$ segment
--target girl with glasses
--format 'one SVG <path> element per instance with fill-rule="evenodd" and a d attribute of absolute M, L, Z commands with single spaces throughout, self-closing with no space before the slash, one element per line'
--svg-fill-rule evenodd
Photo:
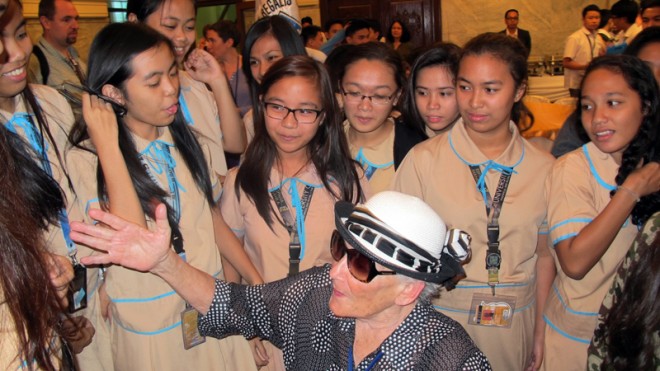
<path fill-rule="evenodd" d="M 67 160 L 71 166 L 72 180 L 78 191 L 81 208 L 104 208 L 142 226 L 149 226 L 153 224 L 155 203 L 167 203 L 168 219 L 172 229 L 171 248 L 184 260 L 198 269 L 212 275 L 222 277 L 221 253 L 241 271 L 248 282 L 261 283 L 261 278 L 224 222 L 216 205 L 221 189 L 220 180 L 210 164 L 209 147 L 186 122 L 179 105 L 180 87 L 174 46 L 165 36 L 144 25 L 135 23 L 114 23 L 101 30 L 92 43 L 88 65 L 88 88 L 92 95 L 83 95 L 83 110 L 84 122 L 77 125 L 70 135 L 76 147 L 68 153 Z M 124 370 L 167 370 L 254 369 L 247 341 L 239 337 L 198 343 L 194 333 L 196 313 L 190 311 L 188 304 L 157 276 L 115 266 L 109 266 L 101 295 L 111 334 L 114 368 Z"/>
<path fill-rule="evenodd" d="M 255 108 L 255 137 L 250 144 L 240 167 L 229 172 L 221 200 L 222 215 L 229 225 L 243 243 L 244 248 L 265 282 L 271 282 L 310 268 L 333 262 L 328 247 L 334 226 L 332 207 L 337 200 L 356 202 L 363 199 L 363 185 L 355 162 L 351 160 L 341 125 L 340 111 L 334 98 L 331 82 L 324 66 L 305 56 L 290 56 L 275 62 L 261 79 L 259 87 L 259 100 Z M 261 361 L 268 361 L 268 370 L 279 370 L 285 367 L 279 351 L 269 344 Z"/>
<path fill-rule="evenodd" d="M 338 87 L 346 119 L 344 126 L 352 157 L 362 165 L 371 188 L 374 193 L 387 189 L 395 171 L 394 161 L 395 153 L 403 136 L 399 135 L 397 140 L 394 120 L 391 116 L 404 84 L 404 74 L 401 59 L 392 49 L 380 43 L 368 43 L 361 45 L 348 47 L 342 57 L 342 65 L 335 74 L 339 78 Z"/>
<path fill-rule="evenodd" d="M 475 37 L 464 46 L 456 77 L 456 96 L 461 117 L 451 129 L 414 147 L 398 169 L 394 182 L 394 189 L 422 198 L 434 208 L 449 225 L 461 225 L 472 237 L 472 259 L 464 266 L 467 277 L 459 281 L 454 289 L 443 294 L 434 303 L 437 309 L 461 323 L 489 359 L 495 370 L 518 370 L 539 368 L 543 355 L 544 324 L 542 318 L 543 308 L 554 273 L 554 263 L 547 245 L 546 204 L 544 193 L 545 179 L 550 170 L 553 158 L 537 149 L 522 138 L 516 125 L 525 109 L 522 103 L 527 81 L 526 50 L 520 42 L 503 34 L 488 33 Z M 497 319 L 492 313 L 507 313 Z"/>

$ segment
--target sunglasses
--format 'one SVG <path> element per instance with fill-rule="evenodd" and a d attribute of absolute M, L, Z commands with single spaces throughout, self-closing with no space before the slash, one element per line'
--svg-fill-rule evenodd
<path fill-rule="evenodd" d="M 344 239 L 341 236 L 338 231 L 335 230 L 332 235 L 330 246 L 332 258 L 336 261 L 340 261 L 347 254 L 347 261 L 348 269 L 352 276 L 359 281 L 365 283 L 370 283 L 377 275 L 393 275 L 397 273 L 393 271 L 378 271 L 375 266 L 375 262 L 355 249 L 347 249 Z"/>

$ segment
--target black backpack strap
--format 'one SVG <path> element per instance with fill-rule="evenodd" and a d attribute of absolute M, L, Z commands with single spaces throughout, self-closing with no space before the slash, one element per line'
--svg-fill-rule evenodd
<path fill-rule="evenodd" d="M 42 83 L 43 85 L 47 85 L 47 81 L 49 76 L 49 65 L 45 55 L 41 49 L 38 45 L 34 45 L 33 48 L 33 53 L 37 58 L 39 62 L 40 66 L 40 70 L 42 78 Z"/>

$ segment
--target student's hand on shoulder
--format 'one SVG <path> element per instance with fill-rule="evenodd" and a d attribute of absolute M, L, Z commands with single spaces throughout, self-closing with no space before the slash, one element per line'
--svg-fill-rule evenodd
<path fill-rule="evenodd" d="M 97 149 L 105 144 L 110 143 L 109 139 L 114 139 L 116 144 L 118 140 L 118 127 L 116 115 L 110 103 L 107 102 L 95 95 L 91 95 L 87 93 L 83 93 L 82 100 L 82 105 L 83 117 L 86 124 L 89 136 Z"/>
<path fill-rule="evenodd" d="M 184 63 L 186 70 L 190 75 L 193 78 L 198 81 L 209 84 L 220 78 L 225 78 L 223 68 L 213 56 L 204 50 L 196 49 L 191 51 L 187 59 Z"/>

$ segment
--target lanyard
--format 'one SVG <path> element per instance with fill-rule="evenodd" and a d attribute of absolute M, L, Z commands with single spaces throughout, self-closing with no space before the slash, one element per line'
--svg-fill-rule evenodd
<path fill-rule="evenodd" d="M 365 370 L 365 371 L 369 371 L 372 370 L 382 357 L 383 353 L 381 349 L 375 356 L 374 358 L 369 364 Z M 352 346 L 350 346 L 348 352 L 348 371 L 353 371 L 354 369 L 354 359 Z"/>
<path fill-rule="evenodd" d="M 9 121 L 4 126 L 11 132 L 18 135 L 18 128 L 22 129 L 26 139 L 34 151 L 38 154 L 42 169 L 52 178 L 53 174 L 50 162 L 47 155 L 48 144 L 44 139 L 42 134 L 37 129 L 30 114 L 26 113 L 15 113 Z M 70 237 L 70 227 L 68 215 L 65 207 L 58 212 L 58 218 L 63 236 L 69 256 L 74 266 L 77 264 L 76 253 L 77 255 L 77 249 L 74 243 Z"/>
<path fill-rule="evenodd" d="M 499 224 L 499 218 L 503 204 L 503 201 L 507 191 L 513 168 L 500 165 L 490 161 L 486 166 L 483 173 L 478 165 L 469 165 L 471 173 L 478 187 L 484 198 L 487 216 L 487 227 L 488 249 L 486 257 L 486 268 L 488 271 L 488 283 L 491 287 L 493 295 L 495 295 L 495 287 L 499 280 L 499 271 L 501 263 L 501 252 L 499 248 L 499 235 L 500 231 Z M 501 172 L 496 191 L 492 199 L 490 193 L 485 183 L 485 176 L 491 168 Z"/>
<path fill-rule="evenodd" d="M 179 189 L 185 190 L 178 181 L 175 174 L 176 162 L 170 152 L 170 144 L 160 140 L 156 140 L 150 144 L 141 154 L 140 159 L 144 168 L 152 180 L 155 184 L 160 184 L 154 173 L 161 174 L 164 170 L 167 177 L 169 193 L 168 203 L 174 211 L 175 220 L 179 222 L 181 214 L 181 205 Z M 180 255 L 185 262 L 185 251 L 183 247 L 183 240 L 180 232 L 177 228 L 177 231 L 173 231 L 172 240 L 173 247 L 176 253 Z M 146 155 L 150 155 L 154 161 L 153 162 L 147 161 Z M 164 163 L 165 169 L 162 168 Z"/>
<path fill-rule="evenodd" d="M 590 53 L 591 59 L 592 61 L 594 57 L 594 53 L 596 44 L 596 39 L 592 44 L 591 38 L 588 36 L 590 35 L 585 34 L 586 37 L 589 43 L 590 49 Z"/>
<path fill-rule="evenodd" d="M 393 161 L 378 165 L 371 162 L 367 159 L 363 152 L 363 148 L 360 148 L 355 158 L 355 159 L 363 168 L 366 177 L 369 181 L 374 174 L 376 170 L 386 168 L 391 166 L 395 163 Z"/>
<path fill-rule="evenodd" d="M 299 272 L 299 264 L 304 255 L 301 245 L 301 234 L 303 242 L 305 238 L 304 222 L 314 190 L 314 186 L 306 185 L 303 192 L 303 197 L 298 206 L 294 204 L 300 199 L 297 190 L 297 182 L 292 180 L 290 191 L 292 194 L 292 202 L 296 211 L 296 220 L 294 221 L 290 211 L 284 200 L 280 187 L 270 192 L 277 206 L 281 216 L 289 233 L 289 276 L 293 275 Z"/>

